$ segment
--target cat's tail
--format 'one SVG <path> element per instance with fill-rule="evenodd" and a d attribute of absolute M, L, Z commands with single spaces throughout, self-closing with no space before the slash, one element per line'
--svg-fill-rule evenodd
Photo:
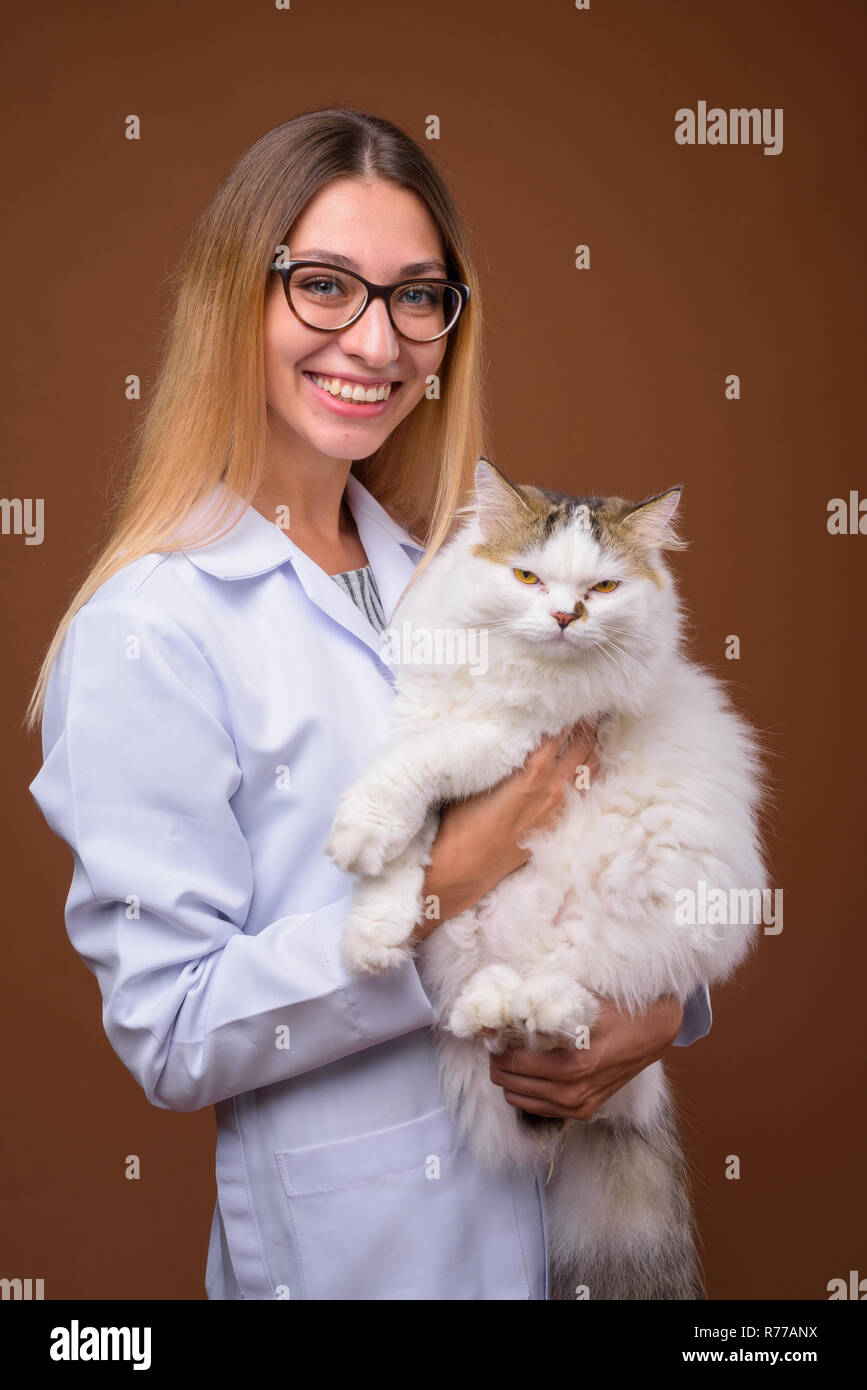
<path fill-rule="evenodd" d="M 550 1285 L 549 1299 L 697 1300 L 706 1298 L 695 1240 L 688 1167 L 681 1148 L 671 1104 L 666 1094 L 652 1123 L 642 1126 L 624 1117 L 571 1123 L 546 1191 Z"/>

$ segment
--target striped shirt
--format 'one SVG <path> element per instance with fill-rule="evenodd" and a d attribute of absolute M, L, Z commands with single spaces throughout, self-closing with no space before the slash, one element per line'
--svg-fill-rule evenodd
<path fill-rule="evenodd" d="M 360 568 L 332 575 L 331 577 L 366 616 L 376 631 L 381 633 L 385 627 L 385 617 L 380 596 L 370 564 Z"/>

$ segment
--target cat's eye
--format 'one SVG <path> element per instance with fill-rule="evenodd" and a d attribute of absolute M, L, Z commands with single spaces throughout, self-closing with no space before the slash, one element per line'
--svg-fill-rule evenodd
<path fill-rule="evenodd" d="M 604 593 L 611 592 L 619 586 L 619 581 L 609 580 L 604 580 L 592 586 L 594 591 Z"/>
<path fill-rule="evenodd" d="M 513 568 L 513 572 L 523 583 L 530 584 L 534 584 L 539 582 L 538 576 L 528 570 L 517 568 Z"/>

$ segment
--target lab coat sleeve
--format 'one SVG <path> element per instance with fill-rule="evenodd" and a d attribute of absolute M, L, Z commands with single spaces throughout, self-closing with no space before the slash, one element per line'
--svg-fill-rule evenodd
<path fill-rule="evenodd" d="M 709 1033 L 712 1022 L 712 1015 L 708 985 L 704 983 L 686 1000 L 681 1028 L 672 1045 L 677 1046 L 687 1046 Z"/>
<path fill-rule="evenodd" d="M 316 910 L 282 917 L 255 935 L 243 932 L 254 889 L 250 851 L 230 803 L 242 777 L 220 681 L 194 638 L 176 621 L 134 595 L 84 605 L 74 619 L 51 676 L 43 730 L 45 762 L 30 788 L 50 827 L 72 848 L 75 870 L 65 910 L 70 942 L 98 979 L 103 1001 L 103 1026 L 114 1049 L 156 1107 L 188 1112 L 309 1070 L 433 1022 L 433 1010 L 412 961 L 387 976 L 358 979 L 345 972 L 335 944 L 350 903 L 348 895 Z"/>

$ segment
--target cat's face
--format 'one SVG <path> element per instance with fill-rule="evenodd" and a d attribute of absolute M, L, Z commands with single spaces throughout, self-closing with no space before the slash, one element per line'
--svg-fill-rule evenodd
<path fill-rule="evenodd" d="M 525 485 L 514 486 L 485 459 L 476 465 L 475 514 L 481 536 L 471 547 L 479 583 L 474 589 L 475 618 L 495 630 L 506 631 L 555 660 L 586 657 L 592 652 L 615 657 L 619 668 L 658 641 L 657 625 L 663 613 L 670 610 L 670 588 L 658 552 L 681 545 L 669 525 L 679 499 L 679 487 L 639 504 L 616 498 L 580 498 Z"/>

